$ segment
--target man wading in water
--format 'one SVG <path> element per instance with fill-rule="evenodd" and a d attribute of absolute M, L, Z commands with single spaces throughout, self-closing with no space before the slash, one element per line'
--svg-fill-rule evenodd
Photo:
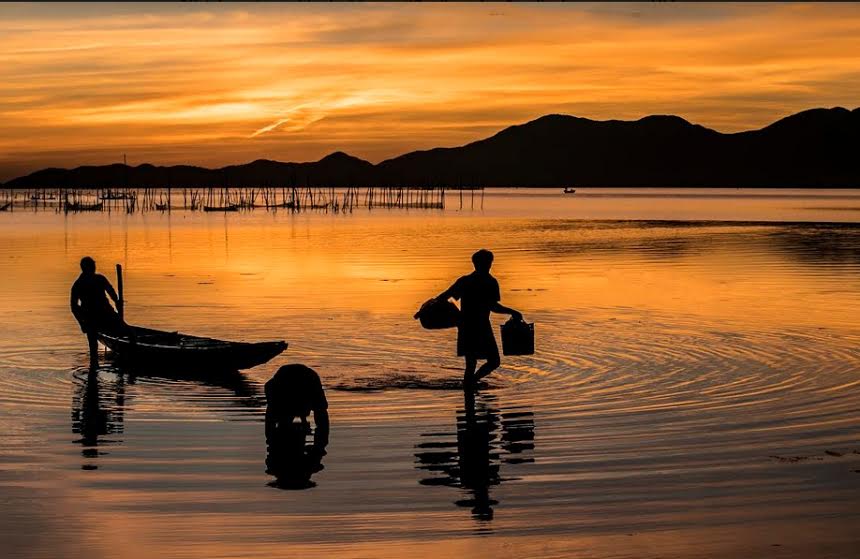
<path fill-rule="evenodd" d="M 490 312 L 510 314 L 516 320 L 522 320 L 522 313 L 500 304 L 500 291 L 498 281 L 489 273 L 494 259 L 491 251 L 482 249 L 471 256 L 475 271 L 458 279 L 450 288 L 438 296 L 437 300 L 446 301 L 450 298 L 460 300 L 461 306 L 460 324 L 458 325 L 457 354 L 465 358 L 464 387 L 473 386 L 480 379 L 487 376 L 500 365 L 500 355 L 490 321 Z M 487 360 L 476 372 L 477 360 Z"/>
<path fill-rule="evenodd" d="M 102 275 L 96 273 L 96 262 L 88 256 L 81 259 L 80 264 L 82 272 L 72 286 L 70 303 L 72 312 L 80 325 L 81 329 L 87 336 L 89 346 L 90 368 L 95 371 L 98 367 L 98 332 L 114 332 L 128 328 L 108 301 L 106 294 L 115 304 L 119 305 L 119 298 L 109 280 Z"/>

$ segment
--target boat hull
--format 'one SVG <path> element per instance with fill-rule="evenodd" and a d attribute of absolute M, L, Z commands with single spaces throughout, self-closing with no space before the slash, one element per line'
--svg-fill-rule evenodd
<path fill-rule="evenodd" d="M 132 327 L 135 334 L 134 339 L 127 335 L 119 335 L 104 333 L 99 334 L 99 341 L 111 350 L 116 361 L 137 366 L 157 366 L 161 369 L 174 370 L 207 370 L 218 371 L 247 369 L 267 362 L 287 349 L 288 345 L 285 341 L 275 341 L 254 343 L 225 341 L 188 335 L 176 332 L 167 332 L 136 327 Z"/>

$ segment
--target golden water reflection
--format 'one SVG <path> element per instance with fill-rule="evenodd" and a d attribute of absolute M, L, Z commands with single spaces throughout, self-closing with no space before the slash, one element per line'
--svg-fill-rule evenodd
<path fill-rule="evenodd" d="M 830 223 L 825 210 L 812 211 L 815 223 L 773 221 L 792 207 L 833 205 L 833 200 L 795 196 L 747 199 L 595 196 L 581 203 L 541 193 L 489 193 L 484 212 L 373 212 L 345 216 L 252 212 L 229 216 L 12 214 L 0 220 L 0 265 L 7 289 L 0 290 L 3 334 L 0 339 L 0 495 L 4 500 L 0 531 L 9 556 L 276 556 L 287 552 L 312 556 L 368 557 L 428 556 L 726 556 L 731 555 L 842 556 L 856 548 L 860 409 L 860 230 L 855 223 Z M 83 254 L 91 254 L 107 274 L 118 261 L 126 272 L 127 317 L 135 324 L 231 339 L 287 339 L 290 349 L 267 365 L 222 378 L 166 375 L 156 370 L 125 372 L 104 368 L 94 379 L 73 370 L 86 364 L 86 345 L 68 310 L 68 290 Z M 423 331 L 411 315 L 423 301 L 469 270 L 469 255 L 480 246 L 494 250 L 503 301 L 536 322 L 537 352 L 533 357 L 507 357 L 471 407 L 459 389 L 462 368 L 451 331 Z M 330 405 L 333 429 L 328 454 L 308 491 L 272 491 L 265 468 L 262 385 L 280 365 L 302 362 L 320 372 Z M 746 221 L 705 220 L 735 212 Z M 663 221 L 673 211 L 681 220 Z"/>

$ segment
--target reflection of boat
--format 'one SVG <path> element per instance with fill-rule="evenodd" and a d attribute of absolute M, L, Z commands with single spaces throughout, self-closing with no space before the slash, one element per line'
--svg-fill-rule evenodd
<path fill-rule="evenodd" d="M 235 397 L 231 402 L 239 406 L 254 409 L 262 409 L 265 405 L 265 400 L 255 384 L 250 382 L 239 370 L 212 370 L 169 368 L 160 365 L 156 366 L 131 362 L 115 363 L 117 372 L 127 375 L 129 384 L 136 384 L 140 379 L 160 381 L 192 383 L 202 386 L 221 389 L 228 391 Z M 218 406 L 224 407 L 224 400 L 218 399 Z"/>
<path fill-rule="evenodd" d="M 239 204 L 231 204 L 224 206 L 212 206 L 204 205 L 203 210 L 207 212 L 235 212 L 239 210 Z"/>
<path fill-rule="evenodd" d="M 266 362 L 285 351 L 288 345 L 285 341 L 260 342 L 256 343 L 226 341 L 184 334 L 130 326 L 134 333 L 134 337 L 122 334 L 99 333 L 99 340 L 114 352 L 117 359 L 138 365 L 157 365 L 161 367 L 197 370 L 204 369 L 221 371 L 247 369 Z"/>
<path fill-rule="evenodd" d="M 563 193 L 566 194 L 573 194 L 577 191 L 575 189 L 570 187 L 567 187 L 563 189 Z"/>
<path fill-rule="evenodd" d="M 65 211 L 69 212 L 92 211 L 99 211 L 103 209 L 103 202 L 94 203 L 72 202 L 66 202 L 64 207 Z"/>

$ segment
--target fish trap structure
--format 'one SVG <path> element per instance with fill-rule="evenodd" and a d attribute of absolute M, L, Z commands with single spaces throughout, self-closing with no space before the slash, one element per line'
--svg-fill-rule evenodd
<path fill-rule="evenodd" d="M 28 210 L 33 211 L 53 211 L 59 213 L 104 212 L 117 212 L 130 213 L 156 211 L 238 212 L 259 209 L 274 211 L 282 210 L 295 212 L 316 211 L 338 213 L 349 213 L 357 209 L 408 209 L 445 210 L 447 189 L 443 187 L 348 187 L 344 188 L 324 187 L 209 187 L 205 188 L 173 187 L 159 188 L 45 188 L 21 190 L 5 190 L 0 201 L 0 211 Z M 460 207 L 463 208 L 463 189 L 460 189 Z M 484 189 L 471 189 L 474 206 L 474 191 L 480 190 L 482 199 Z"/>

